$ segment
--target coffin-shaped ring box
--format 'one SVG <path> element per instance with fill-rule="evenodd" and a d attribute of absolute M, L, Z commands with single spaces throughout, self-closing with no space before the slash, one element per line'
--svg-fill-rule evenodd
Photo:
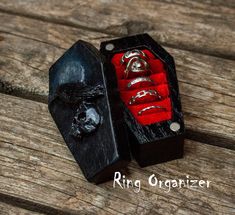
<path fill-rule="evenodd" d="M 82 41 L 77 42 L 61 57 L 51 66 L 49 73 L 49 110 L 68 147 L 89 182 L 100 183 L 112 178 L 115 171 L 125 168 L 130 160 L 130 150 L 141 167 L 183 157 L 184 125 L 174 61 L 170 55 L 147 34 L 142 34 L 104 42 L 98 50 L 89 43 Z"/>
<path fill-rule="evenodd" d="M 129 140 L 132 154 L 141 167 L 163 162 L 183 157 L 184 133 L 184 125 L 177 79 L 173 57 L 147 34 L 133 36 L 102 42 L 100 51 L 105 57 L 107 64 L 105 70 L 108 73 L 105 75 L 112 75 L 117 77 L 118 87 L 124 110 L 125 123 L 127 123 Z"/>
<path fill-rule="evenodd" d="M 106 76 L 104 73 L 104 62 L 98 50 L 88 43 L 83 41 L 78 41 L 58 59 L 50 69 L 49 74 L 49 99 L 48 106 L 51 114 L 67 145 L 88 181 L 96 183 L 100 183 L 112 178 L 115 171 L 119 170 L 125 167 L 130 160 L 130 151 L 128 147 L 128 139 L 124 124 L 123 112 L 118 91 L 115 76 L 110 75 Z"/>

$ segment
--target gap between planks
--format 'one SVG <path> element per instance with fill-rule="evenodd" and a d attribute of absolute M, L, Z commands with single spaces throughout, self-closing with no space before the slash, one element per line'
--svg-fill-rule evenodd
<path fill-rule="evenodd" d="M 44 205 L 42 205 L 36 202 L 30 201 L 29 201 L 6 194 L 0 193 L 0 214 L 3 215 L 41 215 L 45 214 L 50 215 L 60 214 L 67 215 L 71 215 L 71 213 L 66 213 L 66 211 L 58 210 L 51 207 L 48 207 Z"/>
<path fill-rule="evenodd" d="M 87 1 L 55 1 L 47 1 L 43 3 L 36 1 L 31 1 L 26 3 L 18 0 L 13 1 L 1 0 L 0 5 L 1 11 L 10 14 L 17 15 L 44 21 L 78 28 L 95 32 L 106 33 L 112 36 L 124 36 L 137 33 L 150 32 L 160 43 L 171 47 L 175 47 L 200 53 L 205 53 L 211 55 L 230 59 L 234 59 L 235 38 L 234 25 L 234 8 L 224 3 L 218 7 L 217 4 L 210 4 L 199 2 L 181 1 L 171 1 L 170 5 L 168 1 L 140 1 L 136 0 L 123 2 L 117 1 L 95 1 L 91 0 Z"/>

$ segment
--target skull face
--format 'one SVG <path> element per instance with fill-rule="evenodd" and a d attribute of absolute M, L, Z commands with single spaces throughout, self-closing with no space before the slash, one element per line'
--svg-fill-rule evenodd
<path fill-rule="evenodd" d="M 102 118 L 95 107 L 92 103 L 82 102 L 79 106 L 73 120 L 72 125 L 70 132 L 71 135 L 75 137 L 80 138 L 85 135 L 89 134 L 95 131 L 98 127 L 102 120 Z"/>

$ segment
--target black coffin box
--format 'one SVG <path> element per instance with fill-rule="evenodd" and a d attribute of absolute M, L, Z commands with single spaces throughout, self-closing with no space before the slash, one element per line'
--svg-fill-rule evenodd
<path fill-rule="evenodd" d="M 124 126 L 123 113 L 117 88 L 115 77 L 110 76 L 109 81 L 111 85 L 106 85 L 103 66 L 103 60 L 98 50 L 89 44 L 83 41 L 78 41 L 50 68 L 49 75 L 49 110 L 68 147 L 76 160 L 85 176 L 90 182 L 99 183 L 112 178 L 114 172 L 126 166 L 130 159 L 128 144 L 128 140 Z"/>
<path fill-rule="evenodd" d="M 49 70 L 49 110 L 67 145 L 85 176 L 91 182 L 100 183 L 113 177 L 114 172 L 126 167 L 130 159 L 130 150 L 141 167 L 183 157 L 184 126 L 175 67 L 173 58 L 147 34 L 143 34 L 134 36 L 103 42 L 99 51 L 89 43 L 82 41 L 75 43 Z M 148 80 L 145 85 L 137 83 L 137 80 Z M 139 71 L 144 66 L 147 71 Z"/>
<path fill-rule="evenodd" d="M 143 34 L 134 36 L 102 42 L 100 51 L 105 57 L 107 64 L 105 70 L 110 74 L 117 75 L 118 86 L 123 106 L 124 106 L 124 116 L 128 129 L 128 133 L 132 154 L 141 167 L 179 158 L 183 157 L 184 133 L 184 125 L 176 73 L 175 68 L 174 60 L 172 56 L 158 44 L 147 34 Z M 128 84 L 133 80 L 133 77 L 128 78 L 122 76 L 123 70 L 127 69 L 120 62 L 124 54 L 132 50 L 141 50 L 147 59 L 149 66 L 150 73 L 139 75 L 142 77 L 147 75 L 154 82 L 154 86 L 150 86 L 146 87 L 140 86 L 135 89 L 127 89 Z M 130 105 L 129 102 L 132 97 L 138 95 L 138 91 L 144 90 L 156 90 L 161 96 L 160 101 L 148 102 L 144 104 Z M 141 110 L 146 110 L 150 111 L 149 113 L 141 114 Z M 134 54 L 129 54 L 129 56 L 134 56 Z"/>

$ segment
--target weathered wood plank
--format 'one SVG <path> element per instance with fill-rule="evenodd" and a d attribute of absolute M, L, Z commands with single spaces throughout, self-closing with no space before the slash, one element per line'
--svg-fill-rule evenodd
<path fill-rule="evenodd" d="M 224 213 L 231 214 L 235 211 L 234 193 L 235 188 L 234 177 L 234 158 L 235 152 L 230 150 L 186 140 L 185 155 L 183 159 L 173 161 L 140 169 L 135 162 L 131 163 L 126 172 L 126 176 L 130 179 L 137 179 L 141 180 L 141 191 L 137 194 L 131 189 L 112 188 L 112 182 L 108 182 L 98 186 L 86 182 L 77 165 L 70 154 L 51 119 L 47 110 L 48 105 L 3 94 L 0 94 L 1 101 L 0 106 L 0 167 L 0 194 L 13 196 L 24 201 L 29 201 L 33 204 L 39 204 L 57 211 L 64 211 L 65 213 L 84 214 L 103 214 L 107 213 L 114 214 L 121 213 L 136 214 L 220 214 Z M 203 179 L 212 181 L 209 188 L 192 189 L 182 188 L 174 188 L 168 193 L 161 189 L 156 187 L 151 187 L 147 182 L 147 178 L 154 173 L 160 180 L 185 178 L 186 174 L 195 179 Z"/>
<path fill-rule="evenodd" d="M 92 32 L 78 29 L 11 15 L 0 13 L 0 18 L 2 21 L 0 28 L 0 35 L 1 39 L 0 44 L 0 87 L 1 91 L 29 98 L 45 101 L 48 93 L 48 69 L 53 62 L 68 48 L 78 39 L 86 40 L 91 42 L 98 48 L 100 41 L 110 37 L 106 34 L 99 33 L 95 34 Z M 185 114 L 186 124 L 188 131 L 188 137 L 231 148 L 235 147 L 234 141 L 235 137 L 235 123 L 234 119 L 235 111 L 235 90 L 234 85 L 235 75 L 234 70 L 235 62 L 233 61 L 219 58 L 171 48 L 166 49 L 175 57 L 178 76 L 182 98 L 183 108 Z M 211 141 L 215 135 L 218 141 Z"/>
<path fill-rule="evenodd" d="M 0 203 L 0 214 L 3 215 L 42 215 L 42 213 L 38 213 L 38 212 L 31 211 L 21 208 L 11 205 L 1 202 Z"/>
<path fill-rule="evenodd" d="M 92 30 L 120 36 L 121 35 L 133 34 L 137 33 L 148 32 L 156 39 L 162 43 L 174 47 L 179 47 L 183 49 L 196 51 L 202 53 L 207 53 L 214 55 L 221 56 L 234 59 L 235 53 L 235 23 L 234 25 L 235 13 L 234 5 L 231 1 L 227 4 L 223 1 L 210 2 L 198 1 L 170 1 L 165 0 L 149 1 L 144 0 L 121 1 L 117 0 L 107 1 L 102 0 L 96 1 L 91 0 L 85 1 L 65 1 L 57 0 L 29 1 L 13 0 L 15 1 L 2 0 L 0 3 L 0 10 L 6 12 L 45 20 L 49 22 L 59 23 L 63 24 Z"/>

